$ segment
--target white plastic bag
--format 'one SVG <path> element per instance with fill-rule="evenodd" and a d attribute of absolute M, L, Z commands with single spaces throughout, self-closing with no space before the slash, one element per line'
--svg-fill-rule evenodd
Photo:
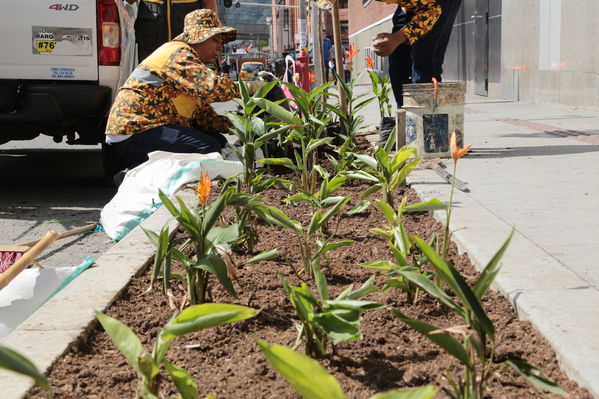
<path fill-rule="evenodd" d="M 107 235 L 116 242 L 120 240 L 162 205 L 158 195 L 159 189 L 171 198 L 184 184 L 199 180 L 202 173 L 207 172 L 212 180 L 219 176 L 227 179 L 242 173 L 243 169 L 241 162 L 224 160 L 219 153 L 201 154 L 194 154 L 172 153 L 161 151 L 156 151 L 149 154 L 149 160 L 128 172 L 113 199 L 102 209 L 100 221 Z"/>

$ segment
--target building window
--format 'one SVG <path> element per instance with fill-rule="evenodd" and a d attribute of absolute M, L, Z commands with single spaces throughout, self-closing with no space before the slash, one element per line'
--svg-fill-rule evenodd
<path fill-rule="evenodd" d="M 339 3 L 339 8 L 348 8 L 348 0 L 340 0 Z"/>
<path fill-rule="evenodd" d="M 340 30 L 341 32 L 342 44 L 347 45 L 349 42 L 348 27 L 349 29 L 348 22 L 349 21 L 344 20 L 342 21 L 340 21 Z"/>

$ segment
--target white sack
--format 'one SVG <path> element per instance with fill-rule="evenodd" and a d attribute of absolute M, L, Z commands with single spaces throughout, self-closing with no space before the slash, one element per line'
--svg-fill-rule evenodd
<path fill-rule="evenodd" d="M 198 181 L 202 173 L 207 172 L 212 180 L 218 176 L 227 179 L 243 172 L 242 164 L 237 161 L 225 161 L 219 153 L 201 154 L 194 154 L 172 153 L 161 151 L 156 151 L 149 154 L 149 160 L 128 172 L 113 199 L 102 209 L 100 221 L 107 235 L 116 242 L 120 240 L 162 205 L 158 196 L 159 188 L 169 197 L 173 196 L 183 185 L 194 181 Z"/>
<path fill-rule="evenodd" d="M 8 335 L 19 325 L 24 321 L 43 304 L 93 263 L 93 259 L 88 256 L 80 266 L 70 267 L 46 268 L 32 268 L 26 269 L 21 272 L 4 288 L 0 292 L 0 340 Z"/>

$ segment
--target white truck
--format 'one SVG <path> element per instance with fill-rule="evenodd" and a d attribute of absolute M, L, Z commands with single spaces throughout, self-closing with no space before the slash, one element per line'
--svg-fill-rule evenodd
<path fill-rule="evenodd" d="M 68 144 L 96 144 L 103 142 L 105 122 L 121 76 L 121 41 L 123 30 L 119 20 L 119 8 L 115 2 L 120 0 L 2 0 L 0 15 L 0 144 L 13 140 L 30 140 L 41 134 L 52 136 L 57 143 L 66 138 Z"/>

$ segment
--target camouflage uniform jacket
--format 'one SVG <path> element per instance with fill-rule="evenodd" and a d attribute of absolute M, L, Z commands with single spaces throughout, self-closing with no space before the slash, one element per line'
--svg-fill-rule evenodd
<path fill-rule="evenodd" d="M 438 5 L 436 0 L 377 0 L 390 4 L 397 4 L 407 12 L 411 12 L 414 16 L 409 23 L 404 26 L 400 30 L 406 37 L 410 44 L 412 44 L 429 31 L 434 25 L 441 13 L 441 7 Z"/>
<path fill-rule="evenodd" d="M 165 125 L 173 125 L 192 128 L 205 132 L 226 132 L 230 125 L 226 117 L 218 115 L 211 107 L 210 103 L 228 101 L 239 96 L 239 90 L 233 81 L 220 77 L 216 73 L 201 62 L 193 49 L 183 42 L 171 41 L 161 46 L 138 66 L 119 90 L 109 115 L 106 132 L 107 135 L 130 135 Z"/>

